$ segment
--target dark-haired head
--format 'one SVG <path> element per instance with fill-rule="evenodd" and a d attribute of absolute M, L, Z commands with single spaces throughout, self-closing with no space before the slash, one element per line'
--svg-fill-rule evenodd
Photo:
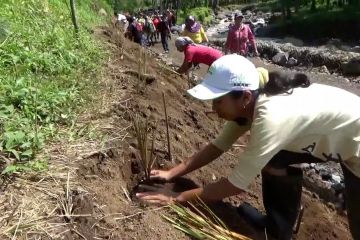
<path fill-rule="evenodd" d="M 269 79 L 262 92 L 268 95 L 274 95 L 286 93 L 291 93 L 292 89 L 296 88 L 301 87 L 305 88 L 310 86 L 310 81 L 307 75 L 302 73 L 294 73 L 296 74 L 291 73 L 276 71 L 272 71 L 274 72 L 269 72 Z"/>

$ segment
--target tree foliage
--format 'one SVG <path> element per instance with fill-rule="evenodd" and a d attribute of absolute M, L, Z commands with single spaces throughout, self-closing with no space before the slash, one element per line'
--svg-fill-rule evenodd
<path fill-rule="evenodd" d="M 312 11 L 316 11 L 324 8 L 329 10 L 336 8 L 349 8 L 360 10 L 360 0 L 107 0 L 117 11 L 130 12 L 136 12 L 144 8 L 154 8 L 159 9 L 162 11 L 169 8 L 185 11 L 192 8 L 206 7 L 210 7 L 214 9 L 219 6 L 246 4 L 257 3 L 264 6 L 271 6 L 266 10 L 280 10 L 286 18 L 290 18 L 293 12 L 297 12 L 302 9 L 306 9 Z"/>

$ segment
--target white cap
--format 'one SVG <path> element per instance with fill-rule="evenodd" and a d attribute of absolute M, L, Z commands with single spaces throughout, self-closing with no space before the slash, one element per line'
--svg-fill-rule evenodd
<path fill-rule="evenodd" d="M 259 74 L 254 64 L 244 57 L 235 54 L 224 56 L 215 61 L 210 67 L 207 74 L 202 82 L 193 88 L 187 91 L 189 94 L 198 99 L 203 100 L 209 100 L 218 98 L 227 94 L 232 91 L 257 90 L 259 87 Z"/>

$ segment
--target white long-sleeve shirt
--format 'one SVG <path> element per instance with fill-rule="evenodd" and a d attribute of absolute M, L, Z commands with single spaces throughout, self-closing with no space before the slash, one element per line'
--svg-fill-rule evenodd
<path fill-rule="evenodd" d="M 360 97 L 342 89 L 320 84 L 312 84 L 309 88 L 295 88 L 292 94 L 285 94 L 272 96 L 260 95 L 256 103 L 254 117 L 251 126 L 239 126 L 233 122 L 227 122 L 223 132 L 213 143 L 217 148 L 227 151 L 236 140 L 249 129 L 251 134 L 249 143 L 241 156 L 238 164 L 228 178 L 231 183 L 241 189 L 246 189 L 260 171 L 279 151 L 284 150 L 301 153 L 308 153 L 325 161 L 334 160 L 344 162 L 354 174 L 360 177 Z"/>

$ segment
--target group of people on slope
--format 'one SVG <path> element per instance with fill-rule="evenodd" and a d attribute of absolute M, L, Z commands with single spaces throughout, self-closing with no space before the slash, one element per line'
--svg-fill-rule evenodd
<path fill-rule="evenodd" d="M 200 63 L 210 66 L 214 61 L 223 56 L 222 52 L 214 48 L 208 47 L 203 44 L 209 41 L 201 24 L 196 22 L 194 16 L 189 16 L 185 22 L 185 30 L 181 33 L 182 37 L 177 38 L 175 41 L 175 45 L 178 51 L 184 52 L 184 60 L 182 65 L 177 71 L 180 73 L 186 73 L 191 67 Z M 255 55 L 259 55 L 256 45 L 255 38 L 249 26 L 243 23 L 244 16 L 240 13 L 236 13 L 234 16 L 234 24 L 230 25 L 224 51 L 225 55 L 231 53 L 231 54 L 235 53 L 243 56 L 247 56 L 249 52 L 249 44 Z"/>
<path fill-rule="evenodd" d="M 127 16 L 116 13 L 116 22 L 120 22 L 126 25 L 123 21 L 128 21 L 128 26 L 126 29 L 126 36 L 135 42 L 144 45 L 152 45 L 160 39 L 165 53 L 170 52 L 168 41 L 171 37 L 171 27 L 176 24 L 176 17 L 174 11 L 168 9 L 167 12 L 161 15 L 157 12 L 150 16 L 143 13 L 139 14 L 139 17 Z M 224 49 L 225 54 L 234 53 L 247 56 L 251 50 L 255 55 L 259 54 L 257 49 L 254 35 L 249 26 L 243 23 L 244 17 L 241 13 L 234 13 L 234 23 L 230 25 L 228 34 Z M 184 26 L 180 36 L 190 38 L 193 44 L 199 44 L 206 45 L 209 41 L 202 24 L 197 21 L 194 16 L 188 16 L 185 20 Z M 205 51 L 199 47 L 200 51 Z"/>
<path fill-rule="evenodd" d="M 170 28 L 176 24 L 176 13 L 172 10 L 167 10 L 166 13 L 160 15 L 158 11 L 153 13 L 149 14 L 142 12 L 137 15 L 133 15 L 123 14 L 115 12 L 113 22 L 115 26 L 118 26 L 125 31 L 125 36 L 131 40 L 143 46 L 149 46 L 153 45 L 161 39 L 161 42 L 165 51 L 168 52 L 169 50 L 168 44 L 168 40 L 171 36 Z"/>

